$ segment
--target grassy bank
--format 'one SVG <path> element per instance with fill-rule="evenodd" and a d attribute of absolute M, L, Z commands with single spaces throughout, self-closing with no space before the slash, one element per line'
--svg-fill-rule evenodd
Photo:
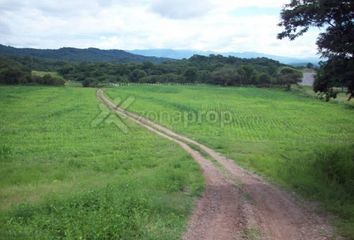
<path fill-rule="evenodd" d="M 274 89 L 240 88 L 227 88 L 201 85 L 193 86 L 163 85 L 132 85 L 107 89 L 107 94 L 113 98 L 119 97 L 123 99 L 134 96 L 136 100 L 128 109 L 143 115 L 214 148 L 235 160 L 243 166 L 265 176 L 269 179 L 298 192 L 302 193 L 307 198 L 321 201 L 323 207 L 335 214 L 338 218 L 334 220 L 340 232 L 349 238 L 354 240 L 354 173 L 353 169 L 354 155 L 354 111 L 350 105 L 327 103 L 312 98 L 301 96 L 297 94 Z"/>
<path fill-rule="evenodd" d="M 91 126 L 100 112 L 94 89 L 46 87 L 12 87 L 0 86 L 0 239 L 121 239 L 179 239 L 183 231 L 195 198 L 202 192 L 203 182 L 200 170 L 188 154 L 169 141 L 165 140 L 130 122 L 125 122 L 129 130 L 125 135 L 113 124 L 102 123 L 97 126 Z"/>

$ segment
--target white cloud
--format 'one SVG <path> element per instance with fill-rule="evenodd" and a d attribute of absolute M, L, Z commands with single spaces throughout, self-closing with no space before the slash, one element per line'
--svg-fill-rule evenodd
<path fill-rule="evenodd" d="M 194 1 L 186 0 L 153 0 L 151 7 L 152 11 L 157 13 L 164 17 L 175 19 L 185 19 L 199 17 L 205 15 L 210 11 L 212 6 L 208 0 L 192 0 Z"/>
<path fill-rule="evenodd" d="M 317 52 L 315 42 L 318 31 L 312 31 L 295 41 L 277 40 L 276 35 L 280 30 L 277 26 L 279 19 L 279 13 L 275 14 L 265 11 L 264 14 L 259 14 L 259 9 L 279 9 L 290 0 L 250 0 L 246 1 L 236 0 L 197 0 L 193 1 L 181 0 L 133 0 L 129 1 L 119 0 L 91 0 L 75 0 L 58 2 L 49 0 L 0 0 L 0 43 L 16 46 L 25 47 L 55 48 L 65 46 L 82 47 L 96 47 L 108 49 L 128 49 L 161 48 L 192 49 L 222 51 L 255 51 L 273 54 L 292 56 L 312 56 Z M 251 12 L 245 15 L 234 14 L 235 11 L 245 11 L 244 8 L 259 8 L 256 14 Z"/>

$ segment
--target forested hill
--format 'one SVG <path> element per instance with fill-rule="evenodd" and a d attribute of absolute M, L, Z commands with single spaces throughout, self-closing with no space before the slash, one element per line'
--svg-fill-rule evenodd
<path fill-rule="evenodd" d="M 95 48 L 82 49 L 74 48 L 47 49 L 20 48 L 16 48 L 8 46 L 0 45 L 0 56 L 12 56 L 23 57 L 27 56 L 54 60 L 58 61 L 59 60 L 79 62 L 102 62 L 125 63 L 137 63 L 148 62 L 159 63 L 170 60 L 166 58 L 150 57 L 133 54 L 122 50 L 102 50 Z"/>

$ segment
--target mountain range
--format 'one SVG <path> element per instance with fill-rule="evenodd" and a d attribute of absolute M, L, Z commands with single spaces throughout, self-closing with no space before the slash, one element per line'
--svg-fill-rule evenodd
<path fill-rule="evenodd" d="M 34 57 L 52 60 L 58 60 L 78 62 L 113 62 L 118 63 L 141 62 L 145 62 L 147 61 L 155 63 L 160 63 L 170 59 L 156 57 L 144 56 L 131 53 L 121 50 L 103 50 L 95 48 L 80 49 L 76 48 L 46 49 L 22 48 L 17 48 L 0 44 L 0 56 L 9 56 L 26 57 L 24 56 Z"/>
<path fill-rule="evenodd" d="M 263 57 L 275 60 L 285 64 L 296 65 L 303 65 L 310 63 L 317 65 L 320 60 L 319 58 L 295 58 L 273 55 L 254 52 L 220 52 L 208 51 L 186 50 L 160 49 L 126 50 L 128 51 L 120 50 L 103 50 L 96 48 L 78 49 L 80 48 L 71 48 L 67 47 L 58 49 L 45 49 L 23 48 L 17 48 L 0 44 L 0 56 L 13 56 L 22 57 L 27 56 L 55 60 L 59 60 L 79 62 L 107 62 L 124 63 L 135 62 L 139 63 L 148 61 L 155 63 L 159 63 L 170 60 L 189 58 L 195 54 L 207 56 L 211 54 L 219 54 L 225 56 L 232 56 L 240 58 L 256 58 Z"/>
<path fill-rule="evenodd" d="M 140 50 L 132 50 L 128 51 L 128 52 L 145 56 L 151 56 L 167 58 L 178 59 L 189 58 L 195 54 L 207 56 L 211 54 L 219 54 L 225 56 L 232 56 L 240 58 L 254 58 L 263 57 L 272 59 L 280 62 L 286 64 L 297 65 L 301 65 L 309 63 L 318 64 L 320 59 L 315 57 L 309 58 L 296 58 L 281 56 L 267 54 L 255 52 L 220 52 L 208 51 L 186 50 L 162 49 L 144 49 Z"/>

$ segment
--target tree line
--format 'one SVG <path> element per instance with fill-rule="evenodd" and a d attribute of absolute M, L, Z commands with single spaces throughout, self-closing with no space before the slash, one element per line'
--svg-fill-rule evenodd
<path fill-rule="evenodd" d="M 281 87 L 290 88 L 291 84 L 301 81 L 302 73 L 296 69 L 267 58 L 245 59 L 233 57 L 226 57 L 219 55 L 202 56 L 196 55 L 188 59 L 172 61 L 167 61 L 159 64 L 155 64 L 150 62 L 138 63 L 125 63 L 121 64 L 102 62 L 83 62 L 79 63 L 60 61 L 56 61 L 27 57 L 9 57 L 0 59 L 0 83 L 11 84 L 19 84 L 34 83 L 52 85 L 60 85 L 64 84 L 63 80 L 50 75 L 38 76 L 31 74 L 32 70 L 49 71 L 56 71 L 65 79 L 80 82 L 85 87 L 95 87 L 106 84 L 125 83 L 201 83 L 228 86 L 245 86 L 250 85 L 262 87 Z"/>
<path fill-rule="evenodd" d="M 32 69 L 29 62 L 27 58 L 18 58 L 0 57 L 0 84 L 31 84 L 54 85 L 64 85 L 65 81 L 61 78 L 55 77 L 49 74 L 45 74 L 42 76 L 32 74 Z M 24 61 L 26 64 L 21 63 Z"/>
<path fill-rule="evenodd" d="M 91 63 L 67 64 L 61 67 L 57 70 L 64 78 L 75 81 L 82 82 L 84 86 L 90 86 L 94 87 L 103 83 L 126 83 L 130 82 L 135 83 L 200 83 L 213 84 L 227 86 L 235 86 L 250 85 L 266 87 L 278 86 L 283 86 L 287 88 L 292 84 L 301 81 L 302 73 L 295 69 L 280 63 L 276 61 L 264 58 L 248 59 L 244 59 L 233 57 L 226 57 L 219 55 L 202 56 L 196 55 L 188 59 L 173 61 L 169 61 L 159 64 L 154 64 L 150 62 L 122 64 L 106 63 Z"/>

